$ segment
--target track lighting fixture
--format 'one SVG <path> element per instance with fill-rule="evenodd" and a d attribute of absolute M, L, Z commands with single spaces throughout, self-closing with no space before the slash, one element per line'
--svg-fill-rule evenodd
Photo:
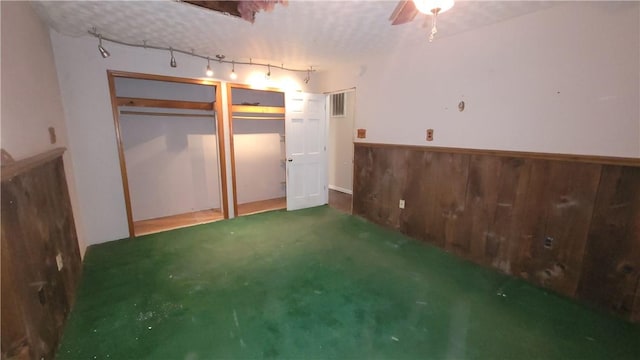
<path fill-rule="evenodd" d="M 269 80 L 271 75 L 270 66 L 271 65 L 267 64 L 268 70 L 268 71 L 265 75 L 265 79 Z"/>
<path fill-rule="evenodd" d="M 210 57 L 205 55 L 197 54 L 194 50 L 188 51 L 172 48 L 174 47 L 165 47 L 148 44 L 146 40 L 139 44 L 122 41 L 105 37 L 98 33 L 95 27 L 88 31 L 89 34 L 99 39 L 99 44 L 98 48 L 103 58 L 109 57 L 110 53 L 102 46 L 102 40 L 125 46 L 141 48 L 147 50 L 151 49 L 156 50 L 169 51 L 171 55 L 170 66 L 175 68 L 178 65 L 174 56 L 174 52 L 178 52 L 187 55 L 207 60 L 208 69 L 210 66 Z M 227 63 L 232 64 L 232 71 L 230 75 L 230 79 L 236 79 L 237 75 L 235 72 L 235 64 L 251 66 L 266 67 L 268 70 L 266 74 L 267 79 L 271 74 L 271 64 L 253 62 L 251 59 L 247 62 L 226 60 L 225 55 L 219 54 L 215 56 L 219 63 Z M 275 66 L 282 70 L 293 72 L 304 72 L 308 75 L 317 70 L 309 69 L 301 69 L 289 68 L 282 66 Z"/>
<path fill-rule="evenodd" d="M 100 35 L 98 35 L 99 41 L 98 49 L 100 53 L 103 58 L 107 58 L 111 55 L 110 54 L 102 45 L 102 36 Z"/>
<path fill-rule="evenodd" d="M 237 79 L 237 74 L 235 72 L 235 61 L 232 61 L 232 70 L 230 74 L 230 79 L 234 80 Z"/>
<path fill-rule="evenodd" d="M 210 66 L 210 60 L 207 56 L 207 61 L 206 74 L 208 77 L 212 77 L 214 73 Z"/>
<path fill-rule="evenodd" d="M 312 70 L 312 67 L 310 67 L 308 71 L 307 69 L 307 74 L 303 81 L 304 81 L 305 84 L 308 84 L 310 80 L 310 74 Z"/>
<path fill-rule="evenodd" d="M 172 68 L 176 68 L 177 67 L 177 63 L 175 58 L 173 54 L 173 50 L 172 48 L 168 49 L 170 50 L 171 57 L 170 61 L 170 65 Z"/>

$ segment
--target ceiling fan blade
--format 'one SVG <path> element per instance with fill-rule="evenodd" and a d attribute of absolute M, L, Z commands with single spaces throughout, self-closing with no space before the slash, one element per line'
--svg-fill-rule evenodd
<path fill-rule="evenodd" d="M 398 4 L 388 20 L 392 21 L 392 25 L 397 25 L 406 23 L 412 21 L 418 13 L 418 11 L 415 6 L 413 1 L 409 0 L 401 0 Z"/>

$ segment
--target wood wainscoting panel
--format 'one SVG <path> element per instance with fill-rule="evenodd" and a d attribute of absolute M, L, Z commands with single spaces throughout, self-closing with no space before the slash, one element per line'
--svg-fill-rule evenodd
<path fill-rule="evenodd" d="M 640 269 L 640 167 L 603 166 L 603 170 L 590 229 L 580 285 L 578 291 L 578 296 L 596 304 L 606 307 L 620 315 L 633 317 L 636 321 L 640 320 Z"/>
<path fill-rule="evenodd" d="M 1 190 L 1 212 L 2 216 L 1 239 L 2 289 L 1 293 L 2 313 L 2 339 L 1 358 L 18 358 L 49 359 L 53 358 L 67 317 L 75 299 L 75 291 L 81 275 L 81 261 L 73 217 L 63 165 L 62 151 L 56 150 L 3 167 L 2 171 L 12 175 L 3 176 Z M 47 162 L 33 161 L 45 158 Z"/>
<path fill-rule="evenodd" d="M 468 155 L 437 153 L 431 153 L 409 150 L 398 150 L 406 153 L 408 169 L 399 172 L 406 174 L 405 185 L 402 198 L 406 200 L 405 208 L 400 215 L 400 230 L 410 236 L 419 238 L 435 245 L 442 247 L 450 248 L 454 243 L 460 215 L 464 212 L 464 196 L 469 159 Z M 397 197 L 392 203 L 397 208 L 398 201 Z"/>
<path fill-rule="evenodd" d="M 585 246 L 601 169 L 601 165 L 536 159 L 527 161 L 531 166 L 525 201 L 519 205 L 525 207 L 521 217 L 518 216 L 516 226 L 520 227 L 518 259 L 513 259 L 517 265 L 517 275 L 527 279 L 538 285 L 549 288 L 569 296 L 574 296 L 579 280 Z"/>
<path fill-rule="evenodd" d="M 403 151 L 393 151 L 383 154 L 372 149 L 364 149 L 354 154 L 355 162 L 362 164 L 354 171 L 358 172 L 354 181 L 354 198 L 359 200 L 358 204 L 354 203 L 354 212 L 375 222 L 395 229 L 399 229 L 399 218 L 400 210 L 398 206 L 407 176 L 407 154 Z M 356 188 L 360 193 L 356 197 L 355 190 Z"/>
<path fill-rule="evenodd" d="M 511 152 L 505 153 L 467 150 L 450 152 L 423 147 L 355 143 L 353 214 L 402 232 L 412 237 L 440 247 L 472 261 L 524 279 L 567 296 L 580 298 L 612 309 L 627 318 L 640 318 L 640 204 L 640 166 L 628 160 L 619 164 L 611 159 L 603 162 L 596 158 L 590 163 L 587 158 L 557 155 L 547 158 Z M 399 209 L 399 200 L 405 200 L 405 209 Z"/>

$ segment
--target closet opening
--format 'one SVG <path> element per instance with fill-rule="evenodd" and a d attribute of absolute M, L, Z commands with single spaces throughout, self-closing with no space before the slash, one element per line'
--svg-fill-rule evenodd
<path fill-rule="evenodd" d="M 131 237 L 220 220 L 228 218 L 228 206 L 221 104 L 221 83 L 213 81 L 114 71 L 108 71 L 108 76 L 120 162 L 129 231 Z"/>
<path fill-rule="evenodd" d="M 230 135 L 231 162 L 234 202 L 234 213 L 238 216 L 273 210 L 286 209 L 286 187 L 285 132 L 285 97 L 283 92 L 275 89 L 263 90 L 257 90 L 244 85 L 236 84 L 227 84 L 228 110 L 231 120 L 229 125 Z"/>

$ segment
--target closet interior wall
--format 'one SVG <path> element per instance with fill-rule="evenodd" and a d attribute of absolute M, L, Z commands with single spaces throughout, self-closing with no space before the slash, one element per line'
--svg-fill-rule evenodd
<path fill-rule="evenodd" d="M 231 120 L 232 167 L 233 171 L 236 214 L 243 215 L 254 212 L 286 207 L 286 175 L 285 150 L 284 93 L 279 91 L 267 91 L 250 89 L 240 85 L 229 85 L 227 93 Z"/>
<path fill-rule="evenodd" d="M 220 89 L 215 86 L 120 77 L 114 79 L 118 111 L 121 147 L 124 155 L 129 193 L 131 218 L 135 229 L 135 235 L 141 235 L 140 221 L 187 214 L 207 213 L 207 217 L 193 223 L 206 222 L 213 213 L 216 220 L 224 216 L 221 182 L 219 144 L 215 109 L 216 93 Z"/>

